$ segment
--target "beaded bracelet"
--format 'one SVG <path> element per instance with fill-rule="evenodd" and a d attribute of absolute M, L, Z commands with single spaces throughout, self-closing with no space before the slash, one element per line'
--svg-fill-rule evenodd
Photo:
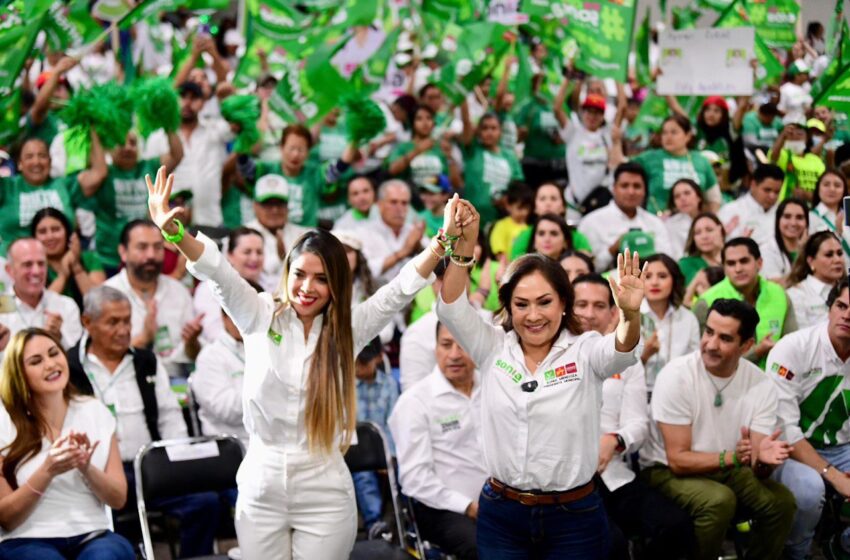
<path fill-rule="evenodd" d="M 455 255 L 451 255 L 449 258 L 451 263 L 455 264 L 457 266 L 462 268 L 466 268 L 470 267 L 474 265 L 476 261 L 475 261 L 474 257 L 464 257 Z M 465 259 L 460 261 L 456 259 Z"/>

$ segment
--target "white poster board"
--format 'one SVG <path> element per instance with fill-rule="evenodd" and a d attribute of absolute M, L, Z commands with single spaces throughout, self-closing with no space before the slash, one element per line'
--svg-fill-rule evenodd
<path fill-rule="evenodd" d="M 659 66 L 661 73 L 657 79 L 657 92 L 662 95 L 749 95 L 753 93 L 753 70 L 749 62 L 754 58 L 754 29 L 750 27 L 723 29 L 714 28 L 667 31 L 661 35 L 659 41 L 660 53 Z"/>

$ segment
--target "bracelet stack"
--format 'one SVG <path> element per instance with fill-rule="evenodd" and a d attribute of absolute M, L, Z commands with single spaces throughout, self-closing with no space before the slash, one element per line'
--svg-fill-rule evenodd
<path fill-rule="evenodd" d="M 436 238 L 439 245 L 444 249 L 444 255 L 450 258 L 454 255 L 454 245 L 460 238 L 460 236 L 452 235 L 447 234 L 443 229 L 439 229 L 438 233 Z"/>

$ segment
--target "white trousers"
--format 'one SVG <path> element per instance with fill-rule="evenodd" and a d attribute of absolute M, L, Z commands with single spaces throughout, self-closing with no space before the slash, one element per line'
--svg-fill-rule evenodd
<path fill-rule="evenodd" d="M 238 494 L 235 525 L 242 556 L 245 560 L 347 560 L 353 547 L 357 529 L 357 515 L 352 479 L 339 451 L 328 457 L 319 458 L 301 453 L 287 453 L 278 448 L 266 446 L 252 438 L 245 458 L 237 474 Z"/>

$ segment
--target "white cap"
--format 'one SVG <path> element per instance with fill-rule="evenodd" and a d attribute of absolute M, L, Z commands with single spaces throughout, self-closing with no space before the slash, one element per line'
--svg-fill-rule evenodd
<path fill-rule="evenodd" d="M 224 44 L 227 46 L 235 46 L 239 47 L 244 45 L 244 40 L 239 32 L 235 29 L 230 29 L 225 32 L 224 37 Z"/>
<path fill-rule="evenodd" d="M 261 203 L 273 198 L 283 200 L 288 202 L 289 196 L 289 185 L 287 181 L 283 176 L 274 174 L 265 175 L 257 180 L 254 189 L 254 200 Z"/>
<path fill-rule="evenodd" d="M 362 249 L 362 241 L 358 235 L 355 232 L 347 230 L 334 230 L 331 232 L 342 244 L 360 252 Z"/>
<path fill-rule="evenodd" d="M 435 58 L 439 51 L 437 46 L 433 44 L 429 44 L 425 46 L 422 52 L 422 58 L 426 60 Z"/>

